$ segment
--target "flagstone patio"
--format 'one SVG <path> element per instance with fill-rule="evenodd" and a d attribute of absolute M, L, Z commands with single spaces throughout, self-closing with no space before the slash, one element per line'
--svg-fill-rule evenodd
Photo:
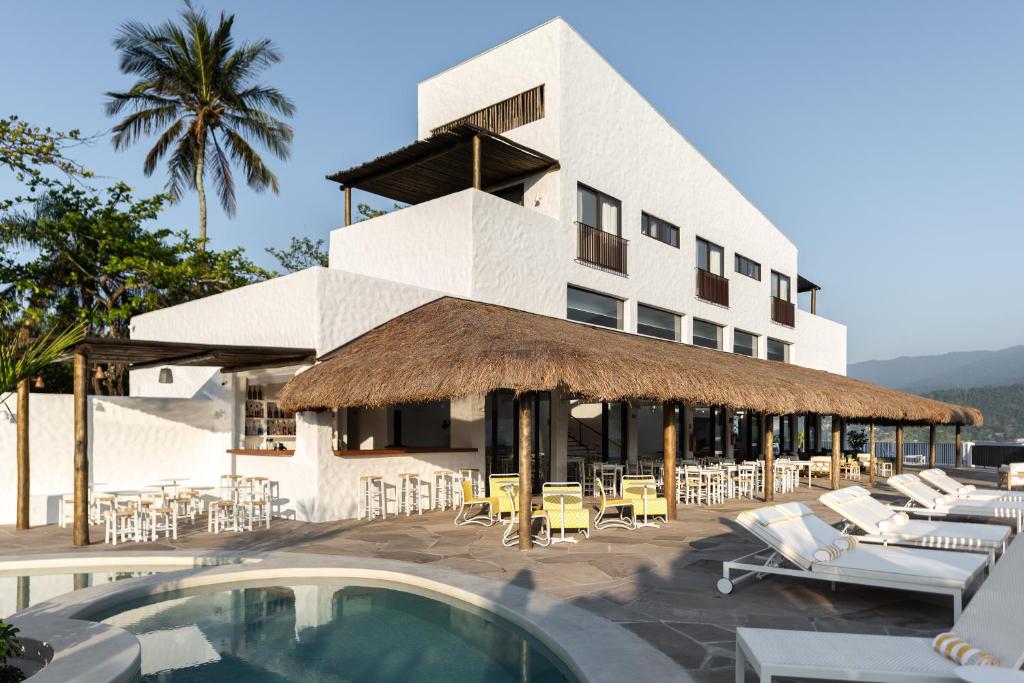
<path fill-rule="evenodd" d="M 373 521 L 314 524 L 275 520 L 271 529 L 239 534 L 209 535 L 201 525 L 183 530 L 177 541 L 113 546 L 96 543 L 90 549 L 114 552 L 171 549 L 218 549 L 251 552 L 278 550 L 330 554 L 362 555 L 437 565 L 534 589 L 585 608 L 625 626 L 669 655 L 700 681 L 733 681 L 734 629 L 739 625 L 881 634 L 930 635 L 951 624 L 950 600 L 868 587 L 841 586 L 834 592 L 827 583 L 770 578 L 741 585 L 729 596 L 720 595 L 715 586 L 723 562 L 759 548 L 752 536 L 733 522 L 739 511 L 761 504 L 746 499 L 711 508 L 680 507 L 679 522 L 658 528 L 598 530 L 592 539 L 524 552 L 502 547 L 500 527 L 454 527 L 450 511 Z M 49 526 L 24 532 L 0 526 L 0 555 L 34 553 L 75 552 L 70 543 L 70 529 Z M 839 522 L 838 517 L 816 501 L 825 490 L 818 484 L 811 491 L 804 487 L 779 499 L 804 501 L 829 522 Z M 994 486 L 994 470 L 964 469 L 952 474 L 966 482 Z M 896 501 L 895 491 L 883 483 L 875 487 L 876 495 Z M 96 529 L 92 538 L 102 538 L 102 530 Z"/>

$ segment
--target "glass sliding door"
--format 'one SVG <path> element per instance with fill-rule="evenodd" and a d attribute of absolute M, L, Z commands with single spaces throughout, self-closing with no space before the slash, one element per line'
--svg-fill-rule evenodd
<path fill-rule="evenodd" d="M 519 402 L 512 391 L 500 390 L 488 393 L 485 402 L 486 448 L 486 475 L 514 473 L 518 472 L 519 434 L 519 422 L 518 418 Z M 551 401 L 549 392 L 535 392 L 526 399 L 530 401 L 531 422 L 532 484 L 536 491 L 550 479 L 551 433 Z"/>

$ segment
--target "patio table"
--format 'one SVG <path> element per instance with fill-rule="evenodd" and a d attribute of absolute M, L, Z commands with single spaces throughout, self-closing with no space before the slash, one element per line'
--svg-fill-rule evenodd
<path fill-rule="evenodd" d="M 577 539 L 573 537 L 566 538 L 564 522 L 565 500 L 568 497 L 576 497 L 574 493 L 568 492 L 559 493 L 549 492 L 544 495 L 549 496 L 555 495 L 559 498 L 560 512 L 560 536 L 551 538 L 551 543 L 578 543 Z"/>
<path fill-rule="evenodd" d="M 648 492 L 649 490 L 654 489 L 656 497 L 656 484 L 645 483 L 641 485 L 643 490 L 642 495 L 643 522 L 636 522 L 636 528 L 645 527 L 653 527 L 657 528 L 661 525 L 648 521 L 648 514 L 647 510 L 648 506 L 647 502 L 649 497 Z"/>
<path fill-rule="evenodd" d="M 812 488 L 812 462 L 808 460 L 790 460 L 789 465 L 796 467 L 798 470 L 797 479 L 797 483 L 799 486 L 799 469 L 806 469 L 807 483 L 808 489 Z"/>

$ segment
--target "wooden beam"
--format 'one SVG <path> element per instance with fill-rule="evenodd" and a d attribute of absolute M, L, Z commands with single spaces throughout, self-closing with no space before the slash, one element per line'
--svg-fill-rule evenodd
<path fill-rule="evenodd" d="M 764 459 L 764 498 L 766 502 L 770 502 L 774 500 L 774 436 L 772 426 L 773 416 L 766 414 L 762 414 L 761 419 L 761 427 L 762 437 L 761 442 Z"/>
<path fill-rule="evenodd" d="M 526 393 L 520 396 L 518 402 L 519 442 L 519 549 L 524 550 L 532 549 L 532 449 L 531 402 L 532 394 Z"/>
<path fill-rule="evenodd" d="M 673 523 L 676 519 L 677 509 L 677 486 L 676 471 L 677 449 L 677 436 L 675 414 L 676 403 L 666 401 L 662 404 L 663 418 L 663 487 L 667 505 L 668 521 Z"/>
<path fill-rule="evenodd" d="M 352 224 L 351 188 L 349 185 L 343 186 L 344 200 L 344 225 L 348 226 Z"/>
<path fill-rule="evenodd" d="M 832 442 L 830 472 L 831 487 L 834 491 L 840 488 L 840 465 L 842 444 L 841 429 L 841 418 L 837 415 L 832 415 L 831 423 L 832 433 Z"/>
<path fill-rule="evenodd" d="M 74 353 L 73 364 L 74 446 L 74 504 L 73 527 L 73 546 L 88 546 L 90 542 L 88 520 L 88 486 L 89 470 L 88 447 L 88 419 L 87 408 L 89 377 L 89 362 L 87 354 L 83 351 L 79 350 Z"/>
<path fill-rule="evenodd" d="M 17 501 L 16 528 L 20 530 L 26 530 L 30 528 L 30 468 L 29 442 L 29 412 L 30 378 L 23 378 L 17 385 L 16 459 L 17 463 Z"/>
<path fill-rule="evenodd" d="M 963 465 L 962 456 L 962 425 L 958 423 L 955 426 L 955 467 L 960 469 Z"/>
<path fill-rule="evenodd" d="M 929 424 L 929 453 L 928 458 L 929 468 L 936 468 L 936 424 Z"/>
<path fill-rule="evenodd" d="M 876 475 L 877 467 L 875 451 L 875 425 L 872 421 L 869 425 L 869 481 L 870 485 L 874 486 L 876 482 Z"/>
<path fill-rule="evenodd" d="M 474 189 L 482 190 L 482 161 L 481 157 L 482 147 L 482 136 L 478 134 L 473 136 L 472 141 L 472 185 Z"/>
<path fill-rule="evenodd" d="M 896 459 L 893 470 L 895 474 L 902 474 L 903 468 L 903 452 L 904 430 L 902 423 L 897 423 L 896 428 L 895 441 L 896 439 Z"/>

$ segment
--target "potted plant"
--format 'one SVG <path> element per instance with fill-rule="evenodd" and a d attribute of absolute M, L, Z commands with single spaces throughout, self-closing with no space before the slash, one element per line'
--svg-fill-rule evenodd
<path fill-rule="evenodd" d="M 12 625 L 0 621 L 0 683 L 16 683 L 25 680 L 26 676 L 20 668 L 7 664 L 7 658 L 21 656 L 24 652 L 24 648 L 17 637 L 19 629 Z"/>

